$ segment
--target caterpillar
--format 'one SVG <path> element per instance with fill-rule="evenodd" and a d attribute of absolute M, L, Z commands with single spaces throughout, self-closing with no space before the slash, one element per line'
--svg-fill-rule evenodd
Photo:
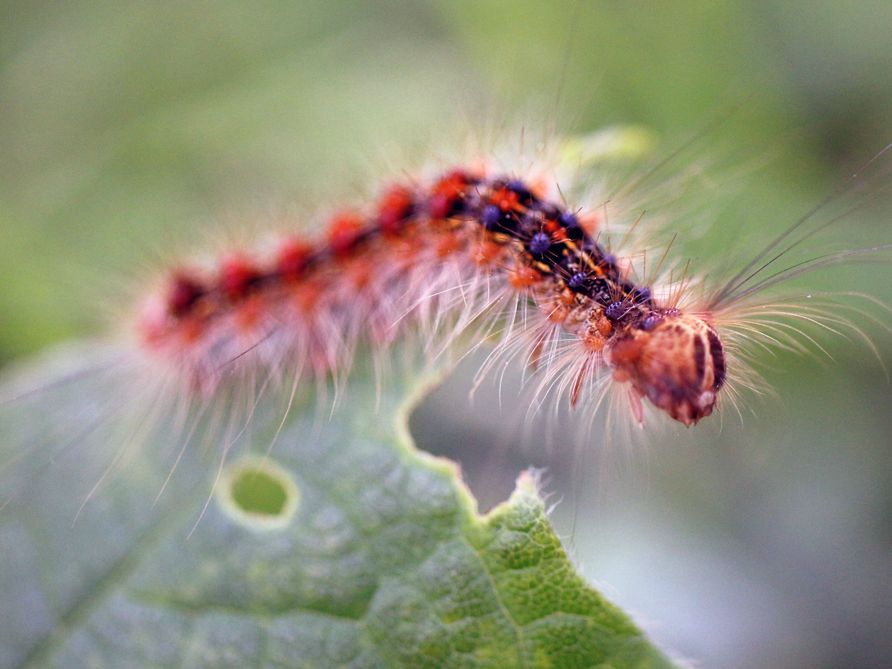
<path fill-rule="evenodd" d="M 459 334 L 473 328 L 478 342 L 498 331 L 495 359 L 502 353 L 521 354 L 531 367 L 545 367 L 541 389 L 558 389 L 574 407 L 586 398 L 598 405 L 610 388 L 623 388 L 635 422 L 644 423 L 644 402 L 688 427 L 711 415 L 727 393 L 733 399 L 737 387 L 756 387 L 746 357 L 747 344 L 800 348 L 800 339 L 815 341 L 795 323 L 831 330 L 840 325 L 870 339 L 843 315 L 857 300 L 871 297 L 851 294 L 839 309 L 827 309 L 821 299 L 780 299 L 768 289 L 806 271 L 879 249 L 827 253 L 765 276 L 786 253 L 805 238 L 790 239 L 806 218 L 785 231 L 726 283 L 709 289 L 692 276 L 671 277 L 676 268 L 666 263 L 667 249 L 649 278 L 640 276 L 633 258 L 609 248 L 608 223 L 629 233 L 638 221 L 610 222 L 607 204 L 574 207 L 565 202 L 561 184 L 544 171 L 525 175 L 496 170 L 483 163 L 388 185 L 371 206 L 337 212 L 316 234 L 276 239 L 265 253 L 232 253 L 208 268 L 178 267 L 142 308 L 135 327 L 144 352 L 177 372 L 184 384 L 205 395 L 214 393 L 226 361 L 310 370 L 318 379 L 348 371 L 357 344 L 384 351 L 405 332 L 424 331 L 428 350 L 452 344 Z"/>
<path fill-rule="evenodd" d="M 571 404 L 576 404 L 587 377 L 607 367 L 616 381 L 629 383 L 637 417 L 641 397 L 687 426 L 711 414 L 726 377 L 725 348 L 715 328 L 702 316 L 682 311 L 670 301 L 656 300 L 649 287 L 635 283 L 626 264 L 598 243 L 598 217 L 594 212 L 573 210 L 548 196 L 547 187 L 518 178 L 456 168 L 428 183 L 391 185 L 369 211 L 337 214 L 319 239 L 286 238 L 266 261 L 244 256 L 228 257 L 208 277 L 187 269 L 174 271 L 163 293 L 146 308 L 140 323 L 141 340 L 148 350 L 169 360 L 201 386 L 219 360 L 238 356 L 251 341 L 270 336 L 288 359 L 300 358 L 320 374 L 343 366 L 341 351 L 361 335 L 375 346 L 386 346 L 397 333 L 393 326 L 405 310 L 420 318 L 433 309 L 447 312 L 455 305 L 440 297 L 444 291 L 460 290 L 463 303 L 475 293 L 467 320 L 475 320 L 477 312 L 514 299 L 531 301 L 540 313 L 531 359 L 539 357 L 558 328 L 578 339 L 578 362 L 573 375 Z"/>
<path fill-rule="evenodd" d="M 124 341 L 107 346 L 109 357 L 72 375 L 106 374 L 124 406 L 104 409 L 96 423 L 113 420 L 126 444 L 151 427 L 152 413 L 167 412 L 173 397 L 179 424 L 187 425 L 192 406 L 228 413 L 230 426 L 250 420 L 252 399 L 273 382 L 292 379 L 291 398 L 299 386 L 314 380 L 322 391 L 347 379 L 360 347 L 378 359 L 416 338 L 426 359 L 495 343 L 479 374 L 484 376 L 511 358 L 519 358 L 538 375 L 536 408 L 551 394 L 593 417 L 608 397 L 612 406 L 626 406 L 632 424 L 645 425 L 649 409 L 689 428 L 729 404 L 736 407 L 742 391 L 761 391 L 764 386 L 752 362 L 768 349 L 825 350 L 812 330 L 861 338 L 880 355 L 858 320 L 886 325 L 874 312 L 889 309 L 872 296 L 855 292 L 782 294 L 775 288 L 806 272 L 885 252 L 885 246 L 837 251 L 788 262 L 789 253 L 840 218 L 814 222 L 814 216 L 852 189 L 848 184 L 769 241 L 724 282 L 690 272 L 689 265 L 671 261 L 671 243 L 664 245 L 648 268 L 641 212 L 624 202 L 640 179 L 612 196 L 600 188 L 579 196 L 580 186 L 599 179 L 547 142 L 537 142 L 535 161 L 519 160 L 515 169 L 478 155 L 451 168 L 425 171 L 387 184 L 370 204 L 337 211 L 315 226 L 303 224 L 250 250 L 243 248 L 208 262 L 174 263 L 161 273 L 155 288 L 131 307 L 133 313 Z M 248 412 L 226 408 L 234 392 L 241 395 Z M 177 462 L 188 445 L 193 428 L 184 428 Z"/>

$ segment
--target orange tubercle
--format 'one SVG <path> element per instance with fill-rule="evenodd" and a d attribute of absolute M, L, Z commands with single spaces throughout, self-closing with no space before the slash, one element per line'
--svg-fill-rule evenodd
<path fill-rule="evenodd" d="M 392 235 L 398 233 L 401 229 L 403 224 L 413 211 L 414 205 L 414 197 L 412 192 L 404 186 L 396 185 L 387 190 L 378 202 L 378 225 L 385 234 Z"/>
<path fill-rule="evenodd" d="M 238 299 L 244 296 L 250 288 L 261 276 L 261 272 L 248 260 L 239 256 L 233 256 L 223 261 L 220 271 L 219 285 L 224 294 L 230 299 Z"/>
<path fill-rule="evenodd" d="M 336 216 L 330 221 L 327 233 L 327 238 L 329 246 L 334 255 L 340 257 L 346 256 L 351 251 L 353 246 L 361 234 L 363 226 L 363 218 L 354 212 L 346 212 Z"/>
<path fill-rule="evenodd" d="M 281 243 L 276 258 L 276 268 L 280 276 L 286 279 L 294 279 L 300 276 L 306 266 L 307 262 L 313 251 L 313 246 L 308 242 L 298 239 L 288 239 Z"/>

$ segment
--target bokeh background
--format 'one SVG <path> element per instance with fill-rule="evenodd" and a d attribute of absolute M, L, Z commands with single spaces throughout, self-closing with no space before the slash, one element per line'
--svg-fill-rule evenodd
<path fill-rule="evenodd" d="M 0 3 L 0 363 L 103 328 L 104 314 L 130 276 L 157 262 L 171 246 L 238 217 L 276 217 L 291 203 L 313 203 L 343 192 L 392 148 L 423 148 L 442 128 L 496 103 L 503 109 L 559 99 L 555 112 L 575 132 L 616 123 L 643 124 L 664 140 L 667 151 L 733 105 L 744 107 L 710 135 L 722 151 L 782 149 L 734 190 L 736 208 L 723 209 L 722 219 L 764 235 L 777 230 L 830 191 L 858 164 L 892 140 L 892 3 L 809 1 L 612 2 L 470 1 L 134 2 L 13 0 Z M 864 348 L 836 341 L 833 363 L 773 357 L 764 370 L 778 397 L 754 401 L 743 422 L 728 415 L 724 425 L 645 436 L 639 447 L 576 442 L 571 429 L 545 440 L 538 425 L 519 435 L 515 414 L 499 410 L 490 392 L 468 405 L 468 380 L 479 360 L 468 360 L 412 419 L 421 447 L 458 459 L 484 509 L 506 497 L 520 468 L 543 466 L 556 503 L 554 520 L 584 572 L 667 648 L 706 667 L 892 667 L 892 393 L 881 368 Z M 880 205 L 860 211 L 835 230 L 849 244 L 892 242 L 892 207 Z M 820 275 L 815 284 L 861 289 L 892 299 L 892 272 L 888 263 Z M 882 356 L 892 364 L 892 337 L 876 333 Z"/>

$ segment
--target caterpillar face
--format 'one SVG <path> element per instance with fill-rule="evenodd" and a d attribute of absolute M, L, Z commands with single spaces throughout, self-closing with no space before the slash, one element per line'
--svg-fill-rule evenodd
<path fill-rule="evenodd" d="M 663 319 L 650 330 L 636 329 L 617 338 L 610 349 L 609 358 L 617 381 L 630 381 L 635 392 L 672 417 L 689 427 L 713 412 L 719 392 L 725 381 L 726 369 L 724 347 L 715 329 L 700 317 L 680 314 Z"/>

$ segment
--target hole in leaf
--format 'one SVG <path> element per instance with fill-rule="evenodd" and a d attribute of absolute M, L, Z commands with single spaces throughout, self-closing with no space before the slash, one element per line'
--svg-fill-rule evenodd
<path fill-rule="evenodd" d="M 231 493 L 233 500 L 238 507 L 247 513 L 276 516 L 280 514 L 284 508 L 287 500 L 287 493 L 282 483 L 266 472 L 258 470 L 244 470 L 232 483 Z"/>
<path fill-rule="evenodd" d="M 282 527 L 290 521 L 296 511 L 300 494 L 297 486 L 289 472 L 269 459 L 247 458 L 228 466 L 221 480 L 218 490 L 223 507 L 230 515 L 240 522 L 259 528 L 269 528 Z"/>

